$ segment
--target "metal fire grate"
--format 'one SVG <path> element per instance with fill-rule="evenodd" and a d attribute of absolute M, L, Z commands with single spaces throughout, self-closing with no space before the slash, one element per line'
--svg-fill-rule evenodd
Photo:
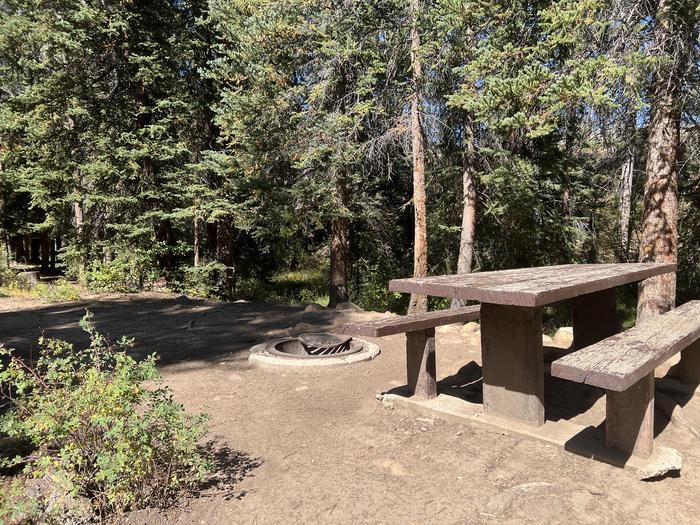
<path fill-rule="evenodd" d="M 352 337 L 346 338 L 335 337 L 329 334 L 302 334 L 298 338 L 307 354 L 311 356 L 319 356 L 332 355 L 350 352 Z"/>

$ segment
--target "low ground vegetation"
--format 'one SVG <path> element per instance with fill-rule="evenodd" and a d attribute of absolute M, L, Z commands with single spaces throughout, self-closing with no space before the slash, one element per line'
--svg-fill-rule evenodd
<path fill-rule="evenodd" d="M 37 360 L 26 359 L 7 349 L 1 349 L 0 382 L 2 389 L 2 414 L 0 418 L 0 436 L 4 446 L 0 466 L 7 473 L 16 474 L 0 499 L 0 522 L 54 522 L 79 521 L 149 506 L 166 506 L 184 494 L 194 491 L 206 480 L 212 469 L 210 455 L 199 445 L 207 430 L 207 415 L 190 414 L 174 399 L 171 391 L 161 383 L 161 377 L 156 368 L 156 354 L 138 362 L 127 353 L 134 341 L 123 338 L 113 345 L 97 331 L 88 312 L 80 324 L 90 337 L 90 345 L 81 349 L 59 339 L 40 338 Z"/>

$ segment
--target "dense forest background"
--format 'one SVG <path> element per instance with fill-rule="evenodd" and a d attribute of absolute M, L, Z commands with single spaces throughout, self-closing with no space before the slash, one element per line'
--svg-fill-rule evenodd
<path fill-rule="evenodd" d="M 577 262 L 666 261 L 678 259 L 678 300 L 700 295 L 700 143 L 699 10 L 697 0 L 549 0 L 535 1 L 453 0 L 0 0 L 0 215 L 6 264 L 41 264 L 44 273 L 63 272 L 97 289 L 136 290 L 166 283 L 171 289 L 226 298 L 248 297 L 279 300 L 353 302 L 372 309 L 406 308 L 400 297 L 385 291 L 389 278 Z"/>

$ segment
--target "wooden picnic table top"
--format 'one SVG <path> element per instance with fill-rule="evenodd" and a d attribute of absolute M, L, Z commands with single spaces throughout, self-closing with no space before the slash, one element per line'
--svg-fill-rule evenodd
<path fill-rule="evenodd" d="M 505 305 L 531 307 L 542 306 L 586 294 L 604 290 L 639 281 L 662 274 L 674 272 L 677 265 L 670 263 L 614 263 L 610 264 L 574 264 L 448 275 L 419 278 L 394 279 L 389 282 L 389 291 L 412 293 Z"/>

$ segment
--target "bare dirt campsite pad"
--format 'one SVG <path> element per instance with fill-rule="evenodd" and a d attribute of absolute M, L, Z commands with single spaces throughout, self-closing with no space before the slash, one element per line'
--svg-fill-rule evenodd
<path fill-rule="evenodd" d="M 696 487 L 700 486 L 700 453 L 697 448 L 700 425 L 700 400 L 661 390 L 657 394 L 657 443 L 678 449 L 685 459 L 680 475 L 643 483 L 628 472 L 595 462 L 540 442 L 420 417 L 381 405 L 375 394 L 404 385 L 405 363 L 403 334 L 373 340 L 383 351 L 376 360 L 342 367 L 310 369 L 259 369 L 248 366 L 248 348 L 267 339 L 288 336 L 287 329 L 305 323 L 315 331 L 339 332 L 346 322 L 368 320 L 378 315 L 347 310 L 306 312 L 301 308 L 244 303 L 221 303 L 151 294 L 106 297 L 91 302 L 45 305 L 31 301 L 0 299 L 0 341 L 25 352 L 31 349 L 40 333 L 84 342 L 77 323 L 87 306 L 94 314 L 98 328 L 116 338 L 122 334 L 136 338 L 138 353 L 159 352 L 162 372 L 179 400 L 192 410 L 204 410 L 212 415 L 211 439 L 240 452 L 228 455 L 222 476 L 236 482 L 207 488 L 201 496 L 164 513 L 153 510 L 131 513 L 120 520 L 124 523 L 221 523 L 662 523 L 694 523 L 700 510 Z M 442 384 L 460 386 L 455 377 L 461 367 L 480 360 L 478 337 L 455 325 L 437 329 L 437 365 L 439 378 L 452 377 Z M 574 419 L 585 424 L 597 424 L 604 415 L 603 397 L 592 388 L 566 388 L 548 377 L 546 395 L 549 417 L 572 417 L 578 407 L 589 408 Z M 467 375 L 479 372 L 474 363 L 462 369 Z"/>

